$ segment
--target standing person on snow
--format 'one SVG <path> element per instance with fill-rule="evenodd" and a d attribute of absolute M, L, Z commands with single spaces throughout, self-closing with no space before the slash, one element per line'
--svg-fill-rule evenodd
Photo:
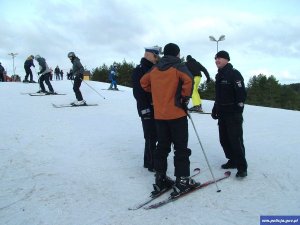
<path fill-rule="evenodd" d="M 144 151 L 144 168 L 148 168 L 149 171 L 154 172 L 154 152 L 156 148 L 157 140 L 156 130 L 154 116 L 153 106 L 151 93 L 147 92 L 141 87 L 140 80 L 144 75 L 147 72 L 151 69 L 153 65 L 157 63 L 159 59 L 159 55 L 161 52 L 161 47 L 153 46 L 154 47 L 145 48 L 144 56 L 141 60 L 139 65 L 135 68 L 132 74 L 133 94 L 136 100 L 138 113 L 141 119 L 142 123 L 143 130 L 145 142 Z"/>
<path fill-rule="evenodd" d="M 35 60 L 39 63 L 40 69 L 40 70 L 38 73 L 38 75 L 40 75 L 39 79 L 39 83 L 40 87 L 41 90 L 36 93 L 56 94 L 53 89 L 52 84 L 51 86 L 50 79 L 51 71 L 48 66 L 44 58 L 43 59 L 40 55 L 36 55 L 35 58 Z M 49 92 L 46 91 L 43 82 L 44 82 L 44 80 L 47 85 L 49 90 Z"/>
<path fill-rule="evenodd" d="M 175 196 L 182 192 L 186 191 L 193 188 L 198 185 L 190 176 L 190 164 L 189 157 L 192 151 L 187 147 L 188 143 L 188 135 L 187 106 L 189 99 L 192 94 L 193 84 L 193 78 L 185 65 L 181 63 L 180 56 L 180 49 L 175 43 L 169 43 L 164 48 L 164 55 L 160 61 L 146 74 L 141 79 L 141 85 L 145 91 L 152 93 L 154 109 L 154 114 L 158 139 L 157 149 L 155 155 L 154 163 L 156 174 L 153 194 L 160 192 L 161 190 L 172 186 L 174 182 L 170 178 L 166 176 L 167 166 L 167 158 L 171 150 L 171 144 L 174 143 L 174 161 L 176 181 L 173 187 L 174 191 L 171 195 Z"/>
<path fill-rule="evenodd" d="M 32 66 L 35 67 L 34 63 L 33 62 L 34 56 L 32 55 L 30 55 L 26 60 L 24 64 L 25 74 L 26 72 L 25 79 L 24 78 L 23 82 L 28 83 L 28 82 L 31 83 L 36 83 L 33 79 L 33 75 L 32 71 L 30 67 Z M 28 76 L 30 76 L 30 81 L 28 81 Z"/>
<path fill-rule="evenodd" d="M 187 62 L 185 63 L 187 67 L 194 77 L 194 86 L 193 90 L 192 99 L 193 107 L 188 110 L 198 112 L 203 112 L 202 107 L 202 102 L 198 89 L 199 85 L 201 81 L 201 77 L 202 77 L 201 71 L 205 74 L 207 81 L 207 83 L 210 82 L 210 77 L 208 72 L 206 68 L 203 66 L 190 55 L 188 55 L 186 59 L 187 59 Z"/>
<path fill-rule="evenodd" d="M 56 80 L 60 80 L 60 70 L 58 66 L 59 65 L 57 65 L 54 71 L 56 78 Z"/>
<path fill-rule="evenodd" d="M 86 105 L 86 101 L 84 100 L 83 99 L 80 89 L 80 88 L 83 78 L 84 69 L 81 63 L 79 58 L 76 56 L 74 52 L 69 52 L 68 55 L 68 57 L 71 61 L 73 65 L 72 71 L 73 73 L 74 79 L 73 90 L 74 90 L 77 101 L 72 102 L 71 105 L 81 106 L 82 105 Z"/>
<path fill-rule="evenodd" d="M 245 156 L 245 149 L 243 141 L 243 129 L 242 125 L 243 121 L 243 117 L 244 103 L 247 96 L 243 78 L 239 71 L 233 68 L 232 64 L 228 63 L 230 60 L 229 54 L 225 51 L 219 51 L 215 57 L 215 62 L 219 72 L 216 75 L 215 92 L 216 90 L 215 101 L 211 116 L 214 119 L 218 119 L 220 142 L 223 148 L 225 155 L 228 160 L 227 164 L 222 164 L 221 168 L 226 169 L 237 168 L 237 172 L 236 177 L 243 177 L 247 176 L 247 162 Z"/>
<path fill-rule="evenodd" d="M 118 90 L 117 86 L 117 82 L 116 80 L 117 76 L 117 72 L 116 70 L 117 68 L 115 64 L 111 67 L 109 74 L 109 79 L 111 82 L 111 84 L 109 88 L 107 89 L 112 90 Z"/>

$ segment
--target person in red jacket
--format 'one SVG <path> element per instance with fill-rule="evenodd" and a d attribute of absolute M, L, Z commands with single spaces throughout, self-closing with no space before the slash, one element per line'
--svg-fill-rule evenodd
<path fill-rule="evenodd" d="M 180 61 L 180 49 L 175 43 L 169 43 L 164 48 L 164 55 L 158 63 L 152 67 L 150 71 L 142 77 L 140 82 L 143 89 L 148 92 L 151 92 L 153 101 L 154 111 L 154 115 L 158 140 L 157 150 L 155 151 L 154 168 L 156 172 L 155 177 L 155 181 L 153 194 L 157 193 L 164 189 L 173 186 L 174 191 L 172 193 L 173 196 L 190 189 L 199 184 L 190 178 L 190 164 L 189 157 L 192 151 L 187 147 L 188 143 L 188 134 L 187 105 L 192 94 L 193 86 L 193 77 L 185 65 Z M 174 186 L 172 180 L 166 176 L 167 166 L 167 157 L 170 152 L 172 142 L 174 145 L 174 163 L 176 180 Z"/>

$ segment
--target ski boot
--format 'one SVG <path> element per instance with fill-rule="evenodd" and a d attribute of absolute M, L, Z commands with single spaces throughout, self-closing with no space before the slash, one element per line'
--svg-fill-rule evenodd
<path fill-rule="evenodd" d="M 194 112 L 201 112 L 199 113 L 203 112 L 202 107 L 201 105 L 195 105 L 197 106 L 193 106 L 193 107 L 189 109 L 189 111 Z"/>
<path fill-rule="evenodd" d="M 80 100 L 82 101 L 76 101 L 72 103 L 71 104 L 71 105 L 76 106 L 82 106 L 86 105 L 86 101 L 84 100 Z"/>
<path fill-rule="evenodd" d="M 153 196 L 158 194 L 165 189 L 169 189 L 174 185 L 174 181 L 163 173 L 158 173 L 158 171 L 155 175 L 155 184 L 153 184 L 154 191 L 151 192 L 151 196 L 152 194 Z"/>
<path fill-rule="evenodd" d="M 193 179 L 189 177 L 177 177 L 176 180 L 175 185 L 173 187 L 173 192 L 171 194 L 172 197 L 174 197 L 178 196 L 183 193 L 187 192 L 192 189 L 200 185 L 201 184 L 197 182 Z"/>

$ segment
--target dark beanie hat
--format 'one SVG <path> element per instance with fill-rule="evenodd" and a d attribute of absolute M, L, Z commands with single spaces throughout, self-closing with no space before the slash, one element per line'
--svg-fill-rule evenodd
<path fill-rule="evenodd" d="M 221 50 L 223 51 L 220 51 L 216 54 L 215 59 L 218 58 L 223 58 L 228 60 L 229 61 L 230 61 L 230 57 L 228 53 L 228 52 Z"/>
<path fill-rule="evenodd" d="M 164 48 L 164 55 L 168 55 L 175 56 L 175 57 L 179 54 L 180 50 L 180 48 L 178 47 L 179 46 L 173 43 L 171 43 L 167 44 Z"/>

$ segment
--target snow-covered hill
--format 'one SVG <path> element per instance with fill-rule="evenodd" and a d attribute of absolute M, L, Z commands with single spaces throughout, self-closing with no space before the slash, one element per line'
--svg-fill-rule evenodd
<path fill-rule="evenodd" d="M 7 225 L 152 225 L 242 225 L 260 224 L 260 215 L 300 215 L 300 153 L 299 148 L 300 112 L 252 106 L 246 105 L 244 116 L 244 135 L 247 159 L 249 164 L 248 177 L 241 181 L 235 178 L 235 170 L 230 178 L 218 183 L 221 192 L 217 193 L 214 184 L 158 209 L 129 211 L 128 208 L 145 199 L 152 190 L 154 174 L 143 168 L 143 137 L 141 123 L 136 111 L 135 101 L 130 88 L 120 86 L 123 92 L 101 90 L 110 84 L 88 81 L 88 83 L 106 98 L 104 99 L 83 82 L 81 89 L 87 103 L 98 103 L 98 107 L 53 108 L 51 103 L 68 103 L 76 99 L 70 81 L 52 81 L 55 91 L 68 94 L 59 96 L 32 97 L 22 93 L 38 91 L 38 84 L 8 83 L 0 83 L 1 124 L 0 161 L 0 224 Z M 219 166 L 226 161 L 218 139 L 217 123 L 208 115 L 191 114 L 216 178 L 225 172 Z M 190 133 L 189 146 L 192 150 L 191 168 L 201 167 L 201 174 L 196 178 L 203 182 L 212 178 L 193 129 L 190 123 Z M 168 175 L 173 177 L 173 153 L 169 157 L 169 166 Z M 210 111 L 213 103 L 205 100 L 202 105 L 206 111 Z"/>

